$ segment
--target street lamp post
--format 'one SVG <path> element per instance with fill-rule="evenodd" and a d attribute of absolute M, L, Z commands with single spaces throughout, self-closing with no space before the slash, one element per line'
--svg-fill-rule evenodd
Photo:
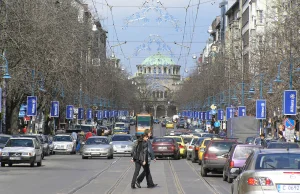
<path fill-rule="evenodd" d="M 8 72 L 8 61 L 5 56 L 5 52 L 2 56 L 0 53 L 0 58 L 1 56 L 5 63 L 6 64 L 1 66 L 3 69 L 4 67 L 3 84 L 3 117 L 2 122 L 0 126 L 0 131 L 1 129 L 0 133 L 6 132 L 6 105 L 7 89 L 7 79 L 10 79 L 11 77 Z M 2 111 L 2 106 L 1 109 Z"/>

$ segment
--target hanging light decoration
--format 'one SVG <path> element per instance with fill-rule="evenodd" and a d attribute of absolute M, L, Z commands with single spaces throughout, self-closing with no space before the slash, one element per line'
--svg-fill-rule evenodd
<path fill-rule="evenodd" d="M 150 11 L 153 11 L 157 13 L 158 15 L 157 19 L 156 17 L 156 21 L 159 25 L 160 24 L 164 21 L 164 22 L 168 22 L 172 24 L 176 31 L 180 31 L 179 20 L 175 18 L 175 17 L 168 13 L 166 9 L 159 0 L 155 1 L 156 0 L 150 0 L 152 1 L 147 0 L 149 1 L 145 1 L 143 5 L 139 8 L 141 10 L 140 11 L 135 13 L 128 17 L 124 20 L 125 26 L 124 24 L 123 29 L 127 29 L 129 26 L 129 25 L 133 23 L 142 21 L 143 23 L 143 25 L 150 22 L 150 20 L 147 16 Z"/>

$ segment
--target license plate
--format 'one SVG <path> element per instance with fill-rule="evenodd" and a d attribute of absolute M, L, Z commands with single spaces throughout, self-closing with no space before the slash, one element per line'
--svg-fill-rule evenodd
<path fill-rule="evenodd" d="M 158 147 L 159 150 L 167 150 L 167 147 Z"/>
<path fill-rule="evenodd" d="M 21 157 L 10 157 L 10 160 L 21 160 Z"/>
<path fill-rule="evenodd" d="M 277 185 L 277 188 L 278 192 L 289 193 L 299 193 L 300 191 L 300 185 Z"/>
<path fill-rule="evenodd" d="M 121 146 L 121 148 L 126 148 L 126 146 Z"/>
<path fill-rule="evenodd" d="M 92 155 L 100 155 L 100 153 L 96 152 L 92 153 L 90 154 Z"/>

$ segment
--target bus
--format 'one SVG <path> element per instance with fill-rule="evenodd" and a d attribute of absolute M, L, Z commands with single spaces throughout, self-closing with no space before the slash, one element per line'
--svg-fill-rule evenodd
<path fill-rule="evenodd" d="M 151 114 L 147 113 L 141 113 L 136 115 L 136 136 L 138 137 L 142 135 L 146 129 L 150 129 L 150 130 L 152 134 L 153 137 L 153 116 Z"/>

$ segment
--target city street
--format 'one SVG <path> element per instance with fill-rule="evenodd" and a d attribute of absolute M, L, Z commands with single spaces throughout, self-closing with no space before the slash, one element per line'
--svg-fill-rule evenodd
<path fill-rule="evenodd" d="M 199 175 L 200 166 L 184 159 L 178 160 L 159 160 L 155 163 L 151 163 L 151 171 L 154 182 L 158 184 L 158 188 L 150 189 L 146 189 L 146 180 L 141 184 L 142 188 L 133 190 L 131 189 L 130 184 L 134 169 L 134 165 L 130 161 L 130 156 L 114 156 L 113 160 L 101 159 L 94 159 L 82 160 L 80 155 L 53 155 L 44 159 L 42 167 L 36 167 L 32 168 L 26 165 L 15 165 L 12 167 L 4 167 L 0 168 L 0 193 L 11 194 L 15 194 L 19 193 L 26 194 L 40 193 L 47 194 L 71 194 L 75 193 L 79 194 L 106 193 L 123 193 L 127 194 L 132 193 L 171 193 L 169 194 L 182 193 L 191 194 L 200 192 L 207 194 L 214 193 L 225 194 L 230 193 L 230 184 L 222 181 L 221 175 L 214 175 L 204 179 Z M 162 136 L 166 130 L 159 125 L 155 125 L 154 136 Z M 134 133 L 134 129 L 132 126 L 131 133 Z"/>

